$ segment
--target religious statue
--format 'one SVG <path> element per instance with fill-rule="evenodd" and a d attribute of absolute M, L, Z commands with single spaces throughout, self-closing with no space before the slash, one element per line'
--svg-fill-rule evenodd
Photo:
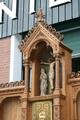
<path fill-rule="evenodd" d="M 46 95 L 47 91 L 47 74 L 46 74 L 44 69 L 42 68 L 41 68 L 40 81 L 41 79 L 40 90 L 41 93 L 39 94 L 42 96 Z"/>
<path fill-rule="evenodd" d="M 55 68 L 55 62 L 52 62 L 50 65 L 49 77 L 50 87 L 50 92 L 52 92 L 54 88 L 54 81 L 55 75 L 55 71 L 54 66 Z"/>

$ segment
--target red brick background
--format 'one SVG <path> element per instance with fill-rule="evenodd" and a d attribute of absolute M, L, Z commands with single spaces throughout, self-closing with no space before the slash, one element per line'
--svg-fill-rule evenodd
<path fill-rule="evenodd" d="M 7 82 L 9 81 L 9 76 L 10 62 L 10 38 L 8 37 L 9 38 L 0 39 L 0 83 L 4 82 L 2 83 Z"/>

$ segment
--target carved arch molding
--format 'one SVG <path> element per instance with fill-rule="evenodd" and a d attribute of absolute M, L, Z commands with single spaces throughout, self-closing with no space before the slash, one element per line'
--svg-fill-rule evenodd
<path fill-rule="evenodd" d="M 74 112 L 74 116 L 75 120 L 80 120 L 80 87 L 78 86 L 76 86 L 72 89 L 74 89 L 73 92 L 74 90 L 73 96 L 73 100 Z"/>

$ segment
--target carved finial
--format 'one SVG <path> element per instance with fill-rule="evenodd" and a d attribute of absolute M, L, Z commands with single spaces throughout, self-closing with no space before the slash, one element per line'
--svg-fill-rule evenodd
<path fill-rule="evenodd" d="M 44 22 L 45 15 L 43 14 L 43 10 L 40 8 L 36 14 L 37 23 L 38 22 Z"/>

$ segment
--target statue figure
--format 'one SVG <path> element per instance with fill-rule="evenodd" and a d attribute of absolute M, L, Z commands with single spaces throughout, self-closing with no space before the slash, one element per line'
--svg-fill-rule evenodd
<path fill-rule="evenodd" d="M 40 81 L 41 79 L 40 90 L 41 93 L 39 94 L 42 96 L 46 95 L 47 89 L 47 76 L 44 69 L 42 68 L 41 68 Z"/>
<path fill-rule="evenodd" d="M 52 92 L 54 88 L 54 84 L 55 72 L 54 65 L 55 67 L 55 62 L 52 62 L 50 65 L 49 77 L 50 87 L 50 92 Z"/>

